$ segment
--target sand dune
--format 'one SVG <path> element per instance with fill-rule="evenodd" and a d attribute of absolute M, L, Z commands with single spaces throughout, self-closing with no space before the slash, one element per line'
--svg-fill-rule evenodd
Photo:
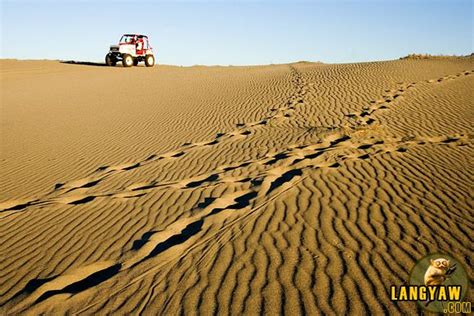
<path fill-rule="evenodd" d="M 0 312 L 4 314 L 78 314 L 127 313 L 162 314 L 256 313 L 317 314 L 414 313 L 417 303 L 395 303 L 389 300 L 389 286 L 406 283 L 413 263 L 430 252 L 447 252 L 462 261 L 472 282 L 472 248 L 474 232 L 472 191 L 473 171 L 473 101 L 474 59 L 470 58 L 429 58 L 353 64 L 302 63 L 252 67 L 136 67 L 129 69 L 40 61 L 1 60 L 1 147 L 0 172 Z"/>

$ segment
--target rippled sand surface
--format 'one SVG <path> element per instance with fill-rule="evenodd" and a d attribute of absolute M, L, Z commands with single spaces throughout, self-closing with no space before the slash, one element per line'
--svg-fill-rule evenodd
<path fill-rule="evenodd" d="M 0 314 L 129 314 L 256 314 L 352 314 L 413 313 L 416 303 L 393 303 L 389 297 L 390 285 L 405 284 L 414 263 L 429 252 L 446 252 L 461 260 L 473 280 L 473 178 L 474 60 L 470 58 L 425 59 L 347 64 L 298 63 L 285 65 L 241 67 L 104 67 L 44 61 L 1 60 L 0 247 Z"/>

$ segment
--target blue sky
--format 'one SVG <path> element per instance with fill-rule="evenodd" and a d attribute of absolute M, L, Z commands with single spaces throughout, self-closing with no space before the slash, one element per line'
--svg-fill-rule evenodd
<path fill-rule="evenodd" d="M 157 62 L 164 64 L 187 65 L 201 64 L 240 65 L 281 63 L 304 60 L 342 63 L 347 62 L 394 59 L 413 52 L 439 54 L 470 54 L 473 50 L 473 1 L 450 0 L 446 1 L 375 1 L 167 1 L 45 1 L 1 0 L 1 58 L 38 59 L 54 59 L 90 61 L 102 61 L 110 44 L 115 44 L 123 33 L 143 33 L 149 35 L 152 45 L 156 51 Z"/>

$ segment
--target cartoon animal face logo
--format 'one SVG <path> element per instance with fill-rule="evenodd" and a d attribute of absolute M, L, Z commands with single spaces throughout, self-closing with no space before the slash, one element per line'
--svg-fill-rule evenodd
<path fill-rule="evenodd" d="M 449 268 L 450 266 L 450 261 L 446 259 L 442 258 L 440 258 L 433 260 L 432 258 L 430 261 L 432 266 L 439 269 L 445 270 Z"/>
<path fill-rule="evenodd" d="M 446 307 L 445 300 L 449 300 L 449 302 L 461 302 L 468 290 L 469 283 L 469 279 L 463 266 L 459 264 L 458 260 L 448 255 L 438 253 L 434 253 L 426 256 L 417 262 L 413 268 L 410 277 L 409 285 L 414 285 L 425 288 L 427 293 L 431 291 L 432 295 L 420 296 L 417 297 L 419 305 L 424 309 L 431 312 L 442 313 Z M 459 292 L 459 287 L 461 287 L 460 297 L 453 296 L 445 298 L 438 295 L 442 289 L 447 291 L 452 288 Z"/>

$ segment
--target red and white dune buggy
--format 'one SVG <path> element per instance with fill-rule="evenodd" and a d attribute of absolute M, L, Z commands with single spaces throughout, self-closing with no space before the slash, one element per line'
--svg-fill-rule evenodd
<path fill-rule="evenodd" d="M 149 43 L 148 36 L 136 34 L 124 34 L 120 40 L 119 45 L 111 45 L 109 53 L 106 56 L 105 61 L 108 66 L 115 66 L 118 61 L 122 61 L 123 66 L 126 67 L 136 66 L 140 62 L 144 61 L 146 66 L 150 67 L 154 66 L 155 60 L 152 48 Z"/>

